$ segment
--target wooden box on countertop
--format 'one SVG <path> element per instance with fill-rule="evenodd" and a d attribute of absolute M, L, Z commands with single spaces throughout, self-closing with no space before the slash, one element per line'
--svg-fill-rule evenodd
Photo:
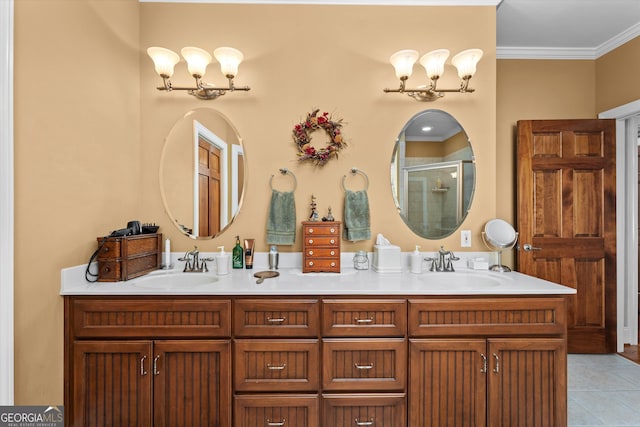
<path fill-rule="evenodd" d="M 98 237 L 99 252 L 97 257 L 98 267 L 98 282 L 110 282 L 123 281 L 143 275 L 161 267 L 162 259 L 162 233 L 152 233 L 119 237 Z"/>
<path fill-rule="evenodd" d="M 341 273 L 340 262 L 341 247 L 340 245 L 341 225 L 341 221 L 320 222 L 318 221 L 302 221 L 303 235 L 303 273 L 314 272 L 330 272 Z"/>

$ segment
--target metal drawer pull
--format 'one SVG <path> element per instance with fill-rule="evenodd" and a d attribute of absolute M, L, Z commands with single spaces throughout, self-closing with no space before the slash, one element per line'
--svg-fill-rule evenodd
<path fill-rule="evenodd" d="M 486 373 L 487 371 L 487 358 L 485 354 L 481 354 L 480 357 L 482 358 L 482 362 L 481 373 Z"/>
<path fill-rule="evenodd" d="M 273 421 L 269 419 L 266 420 L 266 425 L 271 427 L 272 425 L 273 427 L 280 426 L 284 426 L 286 422 L 286 419 L 284 418 L 280 421 Z"/>
<path fill-rule="evenodd" d="M 286 367 L 286 363 L 284 363 L 280 365 L 273 365 L 269 363 L 267 363 L 267 368 L 270 370 L 284 370 Z"/>
<path fill-rule="evenodd" d="M 160 355 L 156 355 L 156 356 L 153 361 L 153 372 L 154 376 L 156 376 L 160 374 L 157 368 L 157 363 L 160 357 Z"/>
<path fill-rule="evenodd" d="M 286 318 L 287 317 L 275 318 L 267 317 L 267 319 L 266 319 L 268 323 L 281 323 L 285 322 Z"/>
<path fill-rule="evenodd" d="M 354 421 L 354 423 L 358 426 L 371 426 L 375 424 L 374 418 L 371 418 L 367 421 L 360 421 L 359 418 L 355 418 Z"/>
<path fill-rule="evenodd" d="M 493 353 L 493 356 L 495 360 L 495 366 L 493 370 L 494 373 L 498 374 L 499 372 L 499 356 L 495 353 Z"/>
<path fill-rule="evenodd" d="M 369 317 L 371 318 L 363 319 L 355 318 L 355 322 L 358 324 L 360 324 L 367 323 L 365 324 L 373 323 L 374 319 L 374 317 Z"/>
<path fill-rule="evenodd" d="M 140 375 L 142 376 L 147 375 L 147 372 L 144 367 L 145 361 L 147 357 L 145 354 L 140 360 Z"/>
<path fill-rule="evenodd" d="M 374 363 L 371 363 L 366 365 L 362 365 L 356 362 L 354 365 L 357 369 L 366 370 L 372 369 L 374 367 Z"/>

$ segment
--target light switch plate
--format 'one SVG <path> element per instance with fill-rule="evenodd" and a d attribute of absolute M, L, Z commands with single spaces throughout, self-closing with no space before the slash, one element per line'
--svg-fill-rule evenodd
<path fill-rule="evenodd" d="M 469 230 L 461 230 L 461 247 L 470 247 L 472 246 L 471 239 L 471 231 Z"/>

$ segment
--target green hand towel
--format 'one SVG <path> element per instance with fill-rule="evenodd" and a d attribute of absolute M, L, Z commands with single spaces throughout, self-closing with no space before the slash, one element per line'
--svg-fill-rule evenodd
<path fill-rule="evenodd" d="M 349 241 L 367 240 L 371 238 L 370 225 L 370 217 L 368 197 L 366 190 L 358 191 L 345 190 L 344 221 L 344 238 Z"/>
<path fill-rule="evenodd" d="M 296 214 L 294 192 L 281 192 L 273 189 L 269 209 L 267 224 L 267 244 L 282 245 L 293 245 L 295 240 L 296 220 Z"/>

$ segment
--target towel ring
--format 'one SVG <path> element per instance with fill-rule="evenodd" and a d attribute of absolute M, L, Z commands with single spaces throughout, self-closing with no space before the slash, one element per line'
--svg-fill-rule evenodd
<path fill-rule="evenodd" d="M 364 177 L 365 181 L 365 186 L 364 191 L 368 190 L 369 183 L 369 179 L 366 173 L 363 171 L 354 167 L 350 171 L 352 175 L 359 174 L 360 174 Z M 344 175 L 342 179 L 342 184 L 343 190 L 347 190 L 345 186 L 345 182 L 347 175 Z"/>
<path fill-rule="evenodd" d="M 294 183 L 294 187 L 292 191 L 295 191 L 297 187 L 297 180 L 294 174 L 286 168 L 281 168 L 279 170 L 282 175 L 286 175 L 289 174 L 293 179 Z M 272 174 L 269 181 L 270 188 L 273 190 L 273 186 L 272 182 L 274 177 L 274 175 Z"/>

